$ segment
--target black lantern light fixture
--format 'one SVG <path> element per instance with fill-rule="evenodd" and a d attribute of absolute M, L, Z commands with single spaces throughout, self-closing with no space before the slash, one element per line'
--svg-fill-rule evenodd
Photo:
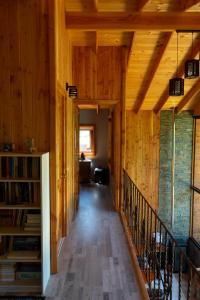
<path fill-rule="evenodd" d="M 184 95 L 184 79 L 180 77 L 176 77 L 169 80 L 169 95 L 172 96 L 179 96 Z M 177 72 L 175 73 L 178 73 L 178 32 L 177 35 Z"/>
<path fill-rule="evenodd" d="M 191 79 L 195 78 L 199 76 L 199 60 L 195 59 L 190 59 L 185 62 L 185 78 L 190 79 Z M 191 49 L 192 55 L 193 57 L 193 31 L 192 33 L 192 45 Z"/>
<path fill-rule="evenodd" d="M 75 86 L 70 86 L 67 82 L 66 84 L 66 89 L 68 92 L 70 98 L 76 99 L 78 95 L 77 87 Z"/>

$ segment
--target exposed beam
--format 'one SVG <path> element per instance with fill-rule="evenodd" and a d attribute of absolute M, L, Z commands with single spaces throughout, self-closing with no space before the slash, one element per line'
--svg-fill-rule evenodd
<path fill-rule="evenodd" d="M 98 10 L 98 0 L 93 0 L 93 9 L 96 13 Z"/>
<path fill-rule="evenodd" d="M 200 28 L 200 21 L 199 12 L 137 12 L 133 13 L 119 12 L 92 12 L 88 13 L 78 12 L 66 12 L 66 26 L 68 29 L 75 30 L 91 31 L 100 30 L 119 30 L 123 31 L 146 30 L 154 30 L 169 31 L 173 31 L 177 29 L 186 29 L 191 30 Z"/>
<path fill-rule="evenodd" d="M 182 60 L 179 66 L 177 71 L 175 72 L 171 78 L 176 77 L 182 77 L 184 72 L 184 65 L 186 60 L 194 58 L 199 53 L 200 45 L 200 35 L 198 35 L 194 41 L 193 44 L 193 51 L 191 48 L 192 46 L 189 48 L 186 54 Z M 153 109 L 155 113 L 158 113 L 166 102 L 167 102 L 168 98 L 169 98 L 168 85 L 167 85 L 156 105 L 155 105 L 154 109 Z"/>
<path fill-rule="evenodd" d="M 97 112 L 98 108 L 98 105 L 77 105 L 80 110 L 96 110 Z"/>
<path fill-rule="evenodd" d="M 168 32 L 164 33 L 164 40 L 159 49 L 160 50 L 155 49 L 155 53 L 156 57 L 155 59 L 152 59 L 152 63 L 150 64 L 145 76 L 143 82 L 141 86 L 141 89 L 136 100 L 133 111 L 134 110 L 136 114 L 140 109 L 144 101 L 150 87 L 155 75 L 160 63 L 164 53 L 166 50 L 172 35 L 172 32 Z M 145 86 L 145 88 L 142 87 Z"/>
<path fill-rule="evenodd" d="M 141 11 L 143 8 L 147 3 L 148 2 L 150 1 L 148 0 L 141 0 L 139 1 L 138 2 L 138 6 L 137 7 L 138 11 Z"/>
<path fill-rule="evenodd" d="M 96 31 L 92 32 L 92 48 L 95 54 L 97 54 L 98 46 L 98 33 L 99 32 Z"/>
<path fill-rule="evenodd" d="M 95 51 L 97 54 L 98 48 L 98 31 L 96 31 L 95 34 Z"/>
<path fill-rule="evenodd" d="M 133 32 L 131 37 L 131 41 L 128 51 L 127 67 L 127 71 L 129 69 L 130 61 L 131 54 L 133 53 L 134 43 L 135 33 Z"/>
<path fill-rule="evenodd" d="M 189 101 L 200 89 L 200 78 L 199 78 L 188 92 L 182 99 L 178 105 L 176 109 L 177 113 L 179 113 Z"/>
<path fill-rule="evenodd" d="M 182 5 L 181 9 L 183 10 L 186 10 L 190 8 L 196 4 L 198 4 L 200 1 L 198 0 L 183 0 L 185 1 L 181 1 L 181 7 Z"/>
<path fill-rule="evenodd" d="M 99 106 L 104 105 L 102 106 L 107 105 L 109 106 L 117 104 L 120 100 L 102 99 L 95 100 L 81 99 L 77 99 L 73 101 L 74 104 L 79 105 L 97 105 Z"/>

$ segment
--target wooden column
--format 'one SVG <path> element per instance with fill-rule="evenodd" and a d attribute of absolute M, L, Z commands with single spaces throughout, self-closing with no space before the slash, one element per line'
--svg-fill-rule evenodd
<path fill-rule="evenodd" d="M 50 0 L 49 3 L 48 19 L 49 35 L 49 54 L 50 68 L 49 72 L 50 78 L 50 194 L 51 204 L 50 208 L 51 212 L 50 216 L 51 224 L 51 272 L 54 273 L 57 271 L 57 217 L 56 194 L 56 47 L 55 42 L 56 44 L 55 20 L 56 20 L 55 13 L 55 0 Z"/>

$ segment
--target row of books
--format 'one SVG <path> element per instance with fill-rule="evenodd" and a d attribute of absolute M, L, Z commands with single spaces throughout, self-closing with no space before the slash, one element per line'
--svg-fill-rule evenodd
<path fill-rule="evenodd" d="M 0 178 L 26 178 L 39 179 L 40 177 L 40 158 L 36 157 L 0 157 L 0 169 L 1 171 Z"/>
<path fill-rule="evenodd" d="M 14 281 L 15 279 L 15 272 L 16 264 L 14 263 L 1 263 L 0 266 L 0 281 Z"/>
<path fill-rule="evenodd" d="M 0 280 L 4 282 L 19 280 L 24 280 L 22 281 L 31 280 L 41 280 L 41 265 L 38 263 L 33 264 L 27 263 L 14 263 L 10 262 L 12 263 L 0 263 Z"/>
<path fill-rule="evenodd" d="M 13 236 L 7 237 L 9 236 L 0 236 L 0 255 L 10 259 L 34 259 L 38 259 L 40 256 L 41 240 L 39 236 Z"/>
<path fill-rule="evenodd" d="M 40 184 L 37 182 L 0 182 L 0 202 L 3 202 L 9 205 L 19 204 L 22 203 L 30 203 L 39 204 L 40 198 Z"/>
<path fill-rule="evenodd" d="M 39 214 L 34 214 L 28 213 L 26 216 L 26 221 L 24 225 L 24 230 L 33 231 L 40 231 L 41 229 L 41 215 Z"/>
<path fill-rule="evenodd" d="M 30 214 L 27 209 L 19 209 L 17 210 L 1 210 L 0 217 L 0 226 L 3 227 L 20 227 L 24 229 L 24 230 L 33 231 L 39 231 L 41 228 L 41 218 L 40 214 L 37 214 L 35 218 L 33 215 L 34 214 Z"/>

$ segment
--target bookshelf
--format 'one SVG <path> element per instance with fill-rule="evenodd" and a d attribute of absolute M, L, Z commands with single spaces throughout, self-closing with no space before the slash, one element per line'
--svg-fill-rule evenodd
<path fill-rule="evenodd" d="M 19 295 L 39 295 L 44 294 L 50 275 L 50 214 L 49 191 L 49 153 L 35 153 L 31 154 L 23 153 L 10 153 L 4 152 L 0 154 L 0 296 Z"/>

